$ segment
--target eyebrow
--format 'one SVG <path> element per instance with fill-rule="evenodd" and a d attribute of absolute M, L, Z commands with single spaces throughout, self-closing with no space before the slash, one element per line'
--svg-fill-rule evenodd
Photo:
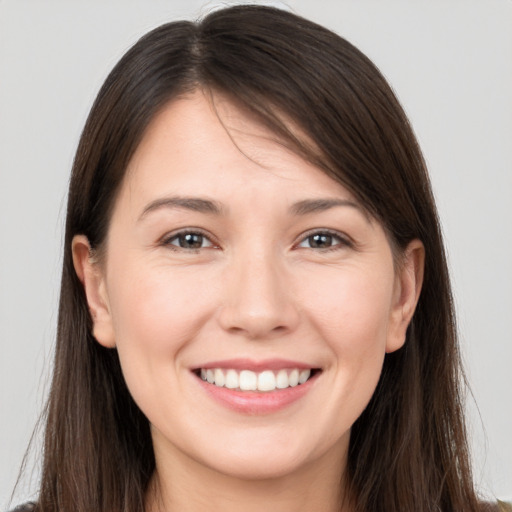
<path fill-rule="evenodd" d="M 192 197 L 173 196 L 157 199 L 149 203 L 144 209 L 139 218 L 141 221 L 148 213 L 164 208 L 189 210 L 201 213 L 220 215 L 224 213 L 224 209 L 220 203 L 208 199 Z"/>
<path fill-rule="evenodd" d="M 201 213 L 216 215 L 221 215 L 225 213 L 225 208 L 221 203 L 209 199 L 193 197 L 172 196 L 157 199 L 149 203 L 144 209 L 139 217 L 139 221 L 143 219 L 147 214 L 163 208 L 174 209 L 181 209 L 193 211 Z M 302 200 L 295 203 L 290 207 L 290 212 L 294 215 L 300 216 L 325 211 L 337 207 L 351 207 L 361 211 L 363 210 L 356 202 L 342 199 L 323 198 Z"/>
<path fill-rule="evenodd" d="M 303 200 L 293 204 L 290 209 L 294 215 L 305 215 L 325 211 L 337 207 L 352 207 L 362 212 L 362 208 L 356 202 L 348 200 L 325 198 L 320 198 L 318 199 L 313 199 Z"/>

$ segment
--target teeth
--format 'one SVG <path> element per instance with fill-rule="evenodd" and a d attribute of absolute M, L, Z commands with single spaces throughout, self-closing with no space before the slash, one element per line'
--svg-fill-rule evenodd
<path fill-rule="evenodd" d="M 237 389 L 239 386 L 239 378 L 238 373 L 234 370 L 228 370 L 226 376 L 225 383 L 225 387 L 229 388 L 230 389 Z"/>
<path fill-rule="evenodd" d="M 225 385 L 225 379 L 223 371 L 220 369 L 215 369 L 214 374 L 214 381 L 217 386 L 221 386 L 221 387 Z"/>
<path fill-rule="evenodd" d="M 276 387 L 279 389 L 283 389 L 289 386 L 289 382 L 288 375 L 286 371 L 287 370 L 280 370 L 277 375 L 276 380 Z"/>
<path fill-rule="evenodd" d="M 253 390 L 257 390 L 258 377 L 256 373 L 248 370 L 244 370 L 240 372 L 239 381 L 239 386 L 241 390 L 246 391 Z"/>
<path fill-rule="evenodd" d="M 302 370 L 299 375 L 298 384 L 303 384 L 309 379 L 311 372 L 310 370 Z"/>
<path fill-rule="evenodd" d="M 299 381 L 299 371 L 295 369 L 294 371 L 293 369 L 289 376 L 289 385 L 292 387 L 294 387 L 298 385 Z"/>
<path fill-rule="evenodd" d="M 276 377 L 272 371 L 268 370 L 263 372 L 258 375 L 258 380 L 257 387 L 259 391 L 270 391 L 275 390 L 276 386 Z"/>
<path fill-rule="evenodd" d="M 233 369 L 226 370 L 219 368 L 213 369 L 201 369 L 200 373 L 201 379 L 219 387 L 225 387 L 231 389 L 238 389 L 242 391 L 260 391 L 265 392 L 277 389 L 283 389 L 303 384 L 308 380 L 311 374 L 311 369 L 302 370 L 296 369 L 280 370 L 276 373 L 270 370 L 266 370 L 262 372 L 258 373 L 248 370 L 243 370 L 239 372 Z"/>

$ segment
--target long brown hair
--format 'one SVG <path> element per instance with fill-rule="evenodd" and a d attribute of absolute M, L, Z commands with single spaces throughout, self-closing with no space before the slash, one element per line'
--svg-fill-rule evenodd
<path fill-rule="evenodd" d="M 108 230 L 111 211 L 129 161 L 153 116 L 169 101 L 196 88 L 221 92 L 251 111 L 294 150 L 348 188 L 383 226 L 398 254 L 412 239 L 419 238 L 426 248 L 425 275 L 422 293 L 403 348 L 386 356 L 379 384 L 367 408 L 352 427 L 348 465 L 348 483 L 359 512 L 437 511 L 477 511 L 478 506 L 472 482 L 462 408 L 463 383 L 448 272 L 437 215 L 425 164 L 409 122 L 388 84 L 371 61 L 347 41 L 324 28 L 288 12 L 263 6 L 237 6 L 214 12 L 199 22 L 171 22 L 152 31 L 131 48 L 109 75 L 92 108 L 78 146 L 69 191 L 54 375 L 48 405 L 42 481 L 37 510 L 47 512 L 141 512 L 144 508 L 144 496 L 155 465 L 148 422 L 131 397 L 125 385 L 116 351 L 104 348 L 94 340 L 84 291 L 72 264 L 71 241 L 76 234 L 86 234 L 93 248 L 101 248 Z M 307 136 L 302 138 L 292 126 Z"/>

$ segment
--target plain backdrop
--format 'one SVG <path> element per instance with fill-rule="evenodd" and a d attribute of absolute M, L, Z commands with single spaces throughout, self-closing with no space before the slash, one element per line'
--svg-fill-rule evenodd
<path fill-rule="evenodd" d="M 512 171 L 512 2 L 508 0 L 331 0 L 288 0 L 288 8 L 331 28 L 355 44 L 375 62 L 392 84 L 410 117 L 428 163 L 444 229 L 454 284 L 463 352 L 474 397 L 468 405 L 476 481 L 484 493 L 512 499 Z M 55 330 L 67 182 L 77 140 L 94 97 L 106 75 L 123 53 L 147 30 L 173 19 L 195 19 L 220 3 L 193 0 L 97 0 L 0 0 L 0 508 L 6 508 L 24 453 L 47 392 Z M 37 488 L 39 439 L 37 435 L 15 503 L 32 496 Z"/>

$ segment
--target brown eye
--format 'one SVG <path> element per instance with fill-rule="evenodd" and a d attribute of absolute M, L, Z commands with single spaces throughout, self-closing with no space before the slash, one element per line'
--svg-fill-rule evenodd
<path fill-rule="evenodd" d="M 211 247 L 214 245 L 211 242 L 207 237 L 200 233 L 192 232 L 183 232 L 175 235 L 171 238 L 167 240 L 166 244 L 173 246 L 183 249 L 197 250 L 202 248 Z"/>
<path fill-rule="evenodd" d="M 309 244 L 309 247 L 314 248 L 321 248 L 319 249 L 331 247 L 333 244 L 333 236 L 329 234 L 325 234 L 315 234 L 308 237 L 307 240 Z"/>
<path fill-rule="evenodd" d="M 350 245 L 348 241 L 340 235 L 326 231 L 320 231 L 311 234 L 304 238 L 297 246 L 301 248 L 316 249 L 320 250 L 324 249 L 334 249 L 340 247 L 344 247 Z"/>

